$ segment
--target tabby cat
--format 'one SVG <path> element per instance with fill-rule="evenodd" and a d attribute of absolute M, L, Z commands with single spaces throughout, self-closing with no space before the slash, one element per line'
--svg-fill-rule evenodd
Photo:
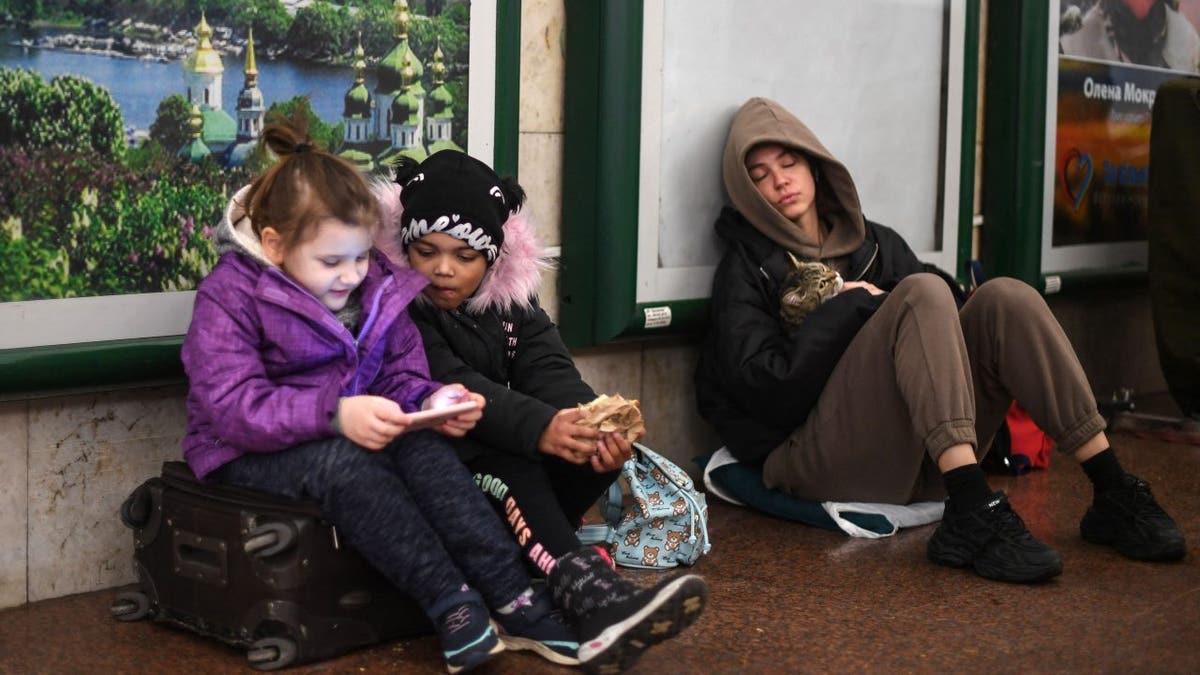
<path fill-rule="evenodd" d="M 819 262 L 805 262 L 798 259 L 789 252 L 794 268 L 788 274 L 783 283 L 784 290 L 781 297 L 780 308 L 781 317 L 785 324 L 797 327 L 806 315 L 817 308 L 821 303 L 837 294 L 843 286 L 843 281 L 839 274 L 827 265 Z"/>

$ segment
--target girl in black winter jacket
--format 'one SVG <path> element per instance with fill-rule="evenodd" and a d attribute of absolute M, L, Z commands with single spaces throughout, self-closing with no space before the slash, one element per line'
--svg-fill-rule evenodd
<path fill-rule="evenodd" d="M 531 566 L 547 577 L 557 603 L 580 623 L 580 662 L 590 669 L 627 668 L 650 646 L 674 636 L 699 616 L 708 593 L 706 583 L 696 574 L 676 577 L 644 590 L 616 575 L 604 547 L 582 546 L 575 533 L 585 512 L 619 475 L 619 469 L 632 454 L 632 444 L 620 434 L 603 434 L 581 424 L 577 406 L 597 396 L 581 377 L 554 324 L 535 300 L 545 264 L 530 226 L 519 210 L 526 195 L 514 181 L 502 179 L 478 159 L 447 149 L 419 163 L 402 163 L 392 184 L 376 184 L 386 230 L 378 244 L 392 259 L 424 274 L 431 283 L 409 308 L 422 334 L 432 377 L 450 377 L 488 399 L 482 418 L 469 436 L 456 440 L 459 455 L 512 532 Z"/>

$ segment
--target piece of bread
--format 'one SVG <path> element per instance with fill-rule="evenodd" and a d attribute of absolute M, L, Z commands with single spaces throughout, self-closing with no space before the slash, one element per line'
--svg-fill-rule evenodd
<path fill-rule="evenodd" d="M 602 394 L 591 402 L 579 405 L 578 409 L 585 415 L 578 423 L 598 430 L 603 433 L 614 432 L 623 434 L 631 443 L 645 434 L 645 427 L 638 400 L 627 400 L 619 394 L 612 396 Z"/>

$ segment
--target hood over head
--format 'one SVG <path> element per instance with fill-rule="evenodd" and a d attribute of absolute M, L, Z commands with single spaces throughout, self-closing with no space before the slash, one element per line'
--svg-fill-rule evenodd
<path fill-rule="evenodd" d="M 756 96 L 743 104 L 732 121 L 724 152 L 722 164 L 723 181 L 733 206 L 759 231 L 777 244 L 805 259 L 829 259 L 849 254 L 861 246 L 865 236 L 865 224 L 857 191 L 849 172 L 821 143 L 809 128 L 777 102 Z M 828 228 L 829 233 L 821 244 L 804 235 L 799 226 L 775 209 L 758 191 L 745 167 L 746 156 L 755 146 L 769 141 L 804 153 L 813 167 L 817 193 L 815 202 L 821 223 Z"/>
<path fill-rule="evenodd" d="M 246 211 L 246 198 L 251 186 L 247 185 L 237 191 L 228 204 L 223 217 L 214 234 L 215 247 L 219 256 L 231 251 L 239 252 L 254 259 L 265 267 L 272 268 L 277 267 L 266 256 L 259 237 L 254 233 L 250 219 Z"/>

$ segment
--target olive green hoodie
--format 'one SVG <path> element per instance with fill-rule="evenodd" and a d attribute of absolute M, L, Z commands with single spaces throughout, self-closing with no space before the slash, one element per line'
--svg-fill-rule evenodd
<path fill-rule="evenodd" d="M 756 97 L 747 101 L 734 116 L 724 151 L 722 172 L 726 189 L 735 208 L 762 234 L 803 259 L 829 260 L 846 256 L 861 247 L 865 236 L 865 224 L 854 182 L 845 166 L 832 155 L 803 123 L 779 104 L 766 98 Z M 744 163 L 747 155 L 757 144 L 772 142 L 803 152 L 816 169 L 817 189 L 816 205 L 820 222 L 828 228 L 829 234 L 819 243 L 804 235 L 799 227 L 779 212 L 760 194 L 749 176 Z"/>

